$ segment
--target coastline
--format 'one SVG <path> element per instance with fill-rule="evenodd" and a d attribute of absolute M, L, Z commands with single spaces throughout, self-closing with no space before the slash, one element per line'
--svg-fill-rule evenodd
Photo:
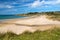
<path fill-rule="evenodd" d="M 32 32 L 32 33 L 36 31 L 36 30 L 43 31 L 53 29 L 56 27 L 56 28 L 60 28 L 60 21 L 56 21 L 50 20 L 46 18 L 46 15 L 42 15 L 37 17 L 31 17 L 23 18 L 19 19 L 21 18 L 11 19 L 7 20 L 0 24 L 0 31 L 1 29 L 0 33 L 5 33 L 10 32 L 14 33 L 18 35 L 24 33 L 25 31 Z"/>

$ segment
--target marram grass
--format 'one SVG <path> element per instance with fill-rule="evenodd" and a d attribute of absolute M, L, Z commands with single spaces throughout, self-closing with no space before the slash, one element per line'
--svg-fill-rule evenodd
<path fill-rule="evenodd" d="M 24 34 L 18 35 L 17 35 L 13 33 L 7 32 L 9 33 L 4 34 L 0 34 L 0 40 L 60 40 L 60 29 L 56 28 L 52 30 L 43 31 L 43 32 L 41 31 L 37 31 L 33 33 L 27 32 L 22 33 Z"/>

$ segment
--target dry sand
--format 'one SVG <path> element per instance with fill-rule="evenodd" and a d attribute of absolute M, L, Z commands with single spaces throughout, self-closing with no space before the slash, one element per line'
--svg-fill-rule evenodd
<path fill-rule="evenodd" d="M 47 19 L 45 15 L 44 15 L 42 16 L 41 16 L 33 18 L 27 19 L 29 18 L 27 18 L 23 20 L 24 19 L 19 19 L 15 20 L 14 18 L 14 20 L 10 20 L 4 23 L 5 24 L 0 24 L 0 33 L 5 33 L 10 32 L 14 33 L 18 35 L 21 34 L 26 31 L 34 33 L 32 32 L 34 32 L 38 30 L 40 31 L 44 31 L 49 29 L 53 29 L 55 27 L 60 27 L 59 23 L 60 25 L 60 21 L 55 21 Z"/>
<path fill-rule="evenodd" d="M 50 20 L 46 18 L 46 15 L 43 15 L 39 16 L 35 18 L 28 19 L 22 20 L 18 20 L 13 23 L 23 24 L 27 24 L 30 25 L 28 24 L 33 25 L 39 25 L 50 24 L 60 24 L 60 21 L 56 21 Z"/>

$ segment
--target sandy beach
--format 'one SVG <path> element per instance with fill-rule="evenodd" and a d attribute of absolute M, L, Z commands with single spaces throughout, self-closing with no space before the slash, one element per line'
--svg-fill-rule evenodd
<path fill-rule="evenodd" d="M 59 27 L 60 29 L 60 21 L 53 21 L 51 18 L 51 20 L 46 17 L 48 16 L 44 15 L 39 16 L 30 18 L 15 19 L 13 19 L 5 21 L 1 23 L 0 24 L 0 33 L 5 33 L 10 32 L 14 33 L 18 35 L 24 33 L 25 31 L 32 32 L 32 33 L 38 30 L 41 31 L 49 30 L 50 29 L 54 29 L 55 27 Z"/>

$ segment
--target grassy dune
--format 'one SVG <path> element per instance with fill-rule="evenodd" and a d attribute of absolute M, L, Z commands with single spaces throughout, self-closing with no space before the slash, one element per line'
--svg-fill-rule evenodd
<path fill-rule="evenodd" d="M 0 33 L 0 40 L 60 40 L 60 28 L 59 28 L 60 26 L 59 27 L 57 26 L 58 28 L 53 28 L 53 29 L 45 30 L 45 31 L 39 31 L 38 30 L 32 33 L 29 32 L 25 32 L 19 35 L 16 35 L 17 34 L 11 33 L 11 32 L 7 32 L 8 33 L 2 34 Z M 17 16 L 34 16 L 35 17 L 37 15 L 38 17 L 39 15 L 46 15 L 48 19 L 49 18 L 49 19 L 58 20 L 60 21 L 60 12 L 54 12 L 54 13 L 53 12 L 42 12 L 42 13 L 28 13 L 28 14 L 22 14 Z M 0 24 L 0 27 L 3 25 L 3 27 L 5 27 L 5 25 L 7 25 L 7 24 Z M 12 26 L 18 25 L 17 27 L 19 26 L 22 26 L 22 24 L 20 25 L 20 24 L 16 24 Z M 24 26 L 31 26 L 31 25 L 24 25 Z M 32 25 L 32 27 L 37 25 Z M 45 29 L 47 26 L 44 26 Z M 21 23 L 23 23 L 22 21 Z M 44 14 L 41 14 L 44 13 Z M 27 24 L 28 24 L 28 21 Z M 57 14 L 57 13 L 59 13 Z M 12 28 L 10 27 L 10 28 Z M 38 18 L 39 19 L 39 18 Z M 25 20 L 26 21 L 26 20 Z M 45 20 L 44 20 L 45 21 Z M 20 23 L 20 22 L 19 22 Z M 36 23 L 36 22 L 35 23 Z M 26 23 L 25 24 L 26 24 Z M 32 24 L 32 23 L 31 24 Z M 9 25 L 9 24 L 8 25 Z M 49 26 L 48 26 L 49 27 Z M 54 26 L 55 27 L 55 26 Z M 4 29 L 3 30 L 4 30 Z"/>
<path fill-rule="evenodd" d="M 32 16 L 36 16 L 43 15 L 48 15 L 48 18 L 51 19 L 60 21 L 60 11 L 53 11 L 51 12 L 31 12 L 24 14 L 17 14 L 17 16 L 30 16 L 28 17 Z"/>
<path fill-rule="evenodd" d="M 0 40 L 60 40 L 60 29 L 58 28 L 54 28 L 53 30 L 49 30 L 45 31 L 41 32 L 43 31 L 37 31 L 33 33 L 25 32 L 23 34 L 19 35 L 14 34 L 9 32 L 5 34 L 0 34 Z"/>
<path fill-rule="evenodd" d="M 47 15 L 47 18 L 60 21 L 60 14 L 56 14 L 54 15 Z"/>

